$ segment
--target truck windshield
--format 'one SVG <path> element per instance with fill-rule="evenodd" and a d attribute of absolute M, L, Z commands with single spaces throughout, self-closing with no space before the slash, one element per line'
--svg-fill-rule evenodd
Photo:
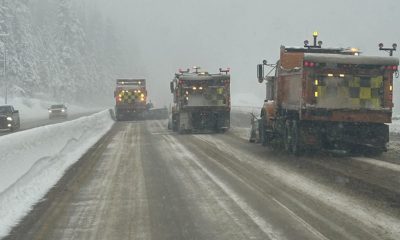
<path fill-rule="evenodd" d="M 370 76 L 366 75 L 348 75 L 342 74 L 338 75 L 328 74 L 326 75 L 321 75 L 317 76 L 313 83 L 315 92 L 314 91 L 315 102 L 318 107 L 340 109 L 346 108 L 355 109 L 380 109 L 383 105 L 383 75 Z"/>
<path fill-rule="evenodd" d="M 53 105 L 49 108 L 54 109 L 65 108 L 65 106 L 63 105 Z"/>
<path fill-rule="evenodd" d="M 11 112 L 11 107 L 9 106 L 0 106 L 0 113 L 7 113 Z"/>

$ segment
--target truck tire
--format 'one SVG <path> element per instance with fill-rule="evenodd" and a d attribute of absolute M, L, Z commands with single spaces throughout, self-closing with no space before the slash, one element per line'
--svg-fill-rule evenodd
<path fill-rule="evenodd" d="M 283 143 L 284 150 L 289 153 L 291 153 L 292 147 L 292 133 L 291 122 L 290 120 L 286 120 L 284 126 Z"/>
<path fill-rule="evenodd" d="M 301 153 L 302 152 L 300 140 L 300 131 L 299 122 L 298 120 L 294 120 L 292 121 L 291 130 L 291 151 L 294 155 L 299 156 Z"/>
<path fill-rule="evenodd" d="M 267 146 L 268 142 L 268 138 L 265 125 L 264 120 L 264 115 L 262 118 L 262 121 L 260 125 L 259 130 L 260 141 L 262 145 L 263 146 Z"/>
<path fill-rule="evenodd" d="M 171 122 L 172 126 L 172 130 L 173 132 L 177 132 L 178 128 L 177 119 L 176 114 L 173 114 L 172 117 L 172 124 Z"/>

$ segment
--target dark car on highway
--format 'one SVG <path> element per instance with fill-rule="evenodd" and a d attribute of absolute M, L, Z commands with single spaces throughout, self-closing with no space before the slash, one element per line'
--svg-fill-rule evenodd
<path fill-rule="evenodd" d="M 56 105 L 51 105 L 48 110 L 49 110 L 49 119 L 56 118 L 67 118 L 68 114 L 67 111 L 67 107 L 63 104 L 58 104 Z"/>
<path fill-rule="evenodd" d="M 19 111 L 14 109 L 14 107 L 10 105 L 2 105 L 4 106 L 0 106 L 0 129 L 3 130 L 7 130 L 14 131 L 19 129 L 20 128 L 20 124 Z"/>

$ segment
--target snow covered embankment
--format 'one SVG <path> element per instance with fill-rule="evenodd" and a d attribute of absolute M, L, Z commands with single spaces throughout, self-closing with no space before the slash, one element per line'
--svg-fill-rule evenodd
<path fill-rule="evenodd" d="M 92 146 L 103 136 L 109 131 L 114 122 L 111 118 L 109 111 L 103 111 L 93 115 L 62 123 L 36 128 L 7 135 L 0 138 L 0 238 L 5 236 L 10 231 L 11 227 L 30 211 L 33 205 L 39 201 L 48 191 L 63 175 L 66 170 L 74 163 Z"/>

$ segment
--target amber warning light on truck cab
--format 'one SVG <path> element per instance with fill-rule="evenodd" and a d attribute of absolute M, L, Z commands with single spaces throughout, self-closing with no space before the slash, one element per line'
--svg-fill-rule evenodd
<path fill-rule="evenodd" d="M 318 32 L 316 31 L 314 31 L 313 34 L 313 45 L 309 45 L 309 41 L 307 40 L 304 41 L 304 47 L 309 49 L 312 48 L 321 48 L 323 43 L 322 41 L 317 41 L 318 36 Z"/>

